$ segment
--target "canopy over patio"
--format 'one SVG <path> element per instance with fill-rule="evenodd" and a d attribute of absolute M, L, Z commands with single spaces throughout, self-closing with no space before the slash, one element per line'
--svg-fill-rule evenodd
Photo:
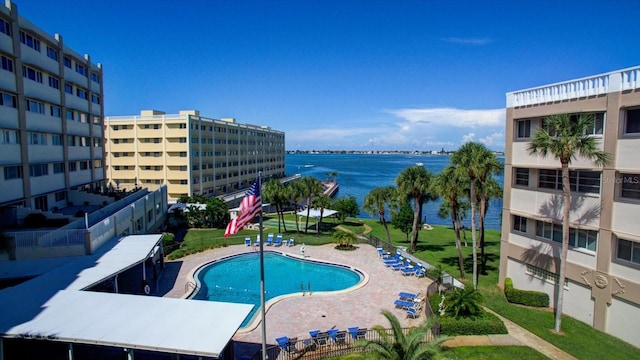
<path fill-rule="evenodd" d="M 328 209 L 324 209 L 322 214 L 323 218 L 331 217 L 336 215 L 339 212 L 334 210 Z M 310 212 L 309 213 L 309 217 L 314 218 L 318 218 L 322 215 L 320 213 L 321 209 L 315 208 L 311 208 Z M 307 216 L 307 211 L 306 209 L 298 212 L 296 214 L 300 216 Z"/>

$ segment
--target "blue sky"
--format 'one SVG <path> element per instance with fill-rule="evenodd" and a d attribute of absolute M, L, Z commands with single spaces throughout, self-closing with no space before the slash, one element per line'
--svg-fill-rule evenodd
<path fill-rule="evenodd" d="M 146 0 L 95 0 L 84 2 L 73 0 L 16 0 L 20 15 L 50 34 L 61 33 L 65 44 L 104 66 L 105 112 L 107 116 L 139 114 L 141 109 L 155 109 L 171 113 L 195 108 L 208 118 L 236 117 L 237 122 L 268 126 L 286 132 L 286 150 L 332 149 L 377 150 L 410 150 L 455 149 L 468 140 L 482 141 L 496 151 L 504 149 L 505 92 L 548 84 L 640 65 L 640 49 L 635 40 L 640 31 L 640 0 L 528 1 L 342 1 Z"/>

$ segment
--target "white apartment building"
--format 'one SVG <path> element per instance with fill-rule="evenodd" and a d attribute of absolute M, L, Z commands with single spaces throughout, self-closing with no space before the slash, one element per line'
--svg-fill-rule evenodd
<path fill-rule="evenodd" d="M 548 292 L 553 306 L 561 250 L 563 202 L 561 173 L 559 160 L 528 155 L 527 146 L 546 116 L 563 113 L 576 114 L 587 112 L 596 114 L 596 123 L 590 134 L 600 140 L 600 148 L 611 155 L 611 161 L 601 169 L 580 156 L 570 164 L 572 191 L 570 223 L 571 227 L 563 310 L 566 314 L 640 347 L 640 336 L 636 333 L 640 319 L 640 204 L 640 66 L 573 80 L 507 93 L 504 195 L 500 274 L 500 283 L 507 277 L 513 278 L 515 288 Z"/>
<path fill-rule="evenodd" d="M 152 190 L 166 184 L 169 202 L 175 201 L 181 196 L 203 195 L 208 197 L 222 195 L 249 187 L 261 171 L 263 179 L 284 177 L 285 171 L 285 133 L 268 127 L 237 123 L 233 118 L 219 120 L 200 116 L 198 110 L 186 110 L 174 115 L 155 110 L 143 110 L 140 115 L 124 116 L 110 116 L 105 118 L 106 171 L 109 187 L 118 190 L 129 190 L 136 187 L 145 187 Z"/>
<path fill-rule="evenodd" d="M 0 148 L 0 215 L 11 208 L 22 207 L 46 211 L 66 206 L 70 189 L 96 189 L 103 185 L 105 179 L 103 141 L 103 71 L 101 65 L 92 63 L 89 55 L 81 55 L 65 45 L 61 35 L 51 36 L 20 16 L 16 4 L 8 0 L 0 8 Z"/>

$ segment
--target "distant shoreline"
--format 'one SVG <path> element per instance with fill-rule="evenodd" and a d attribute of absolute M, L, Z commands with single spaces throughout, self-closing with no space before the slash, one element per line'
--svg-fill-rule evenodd
<path fill-rule="evenodd" d="M 320 150 L 287 150 L 285 154 L 293 155 L 297 154 L 306 155 L 326 154 L 335 155 L 351 155 L 355 154 L 360 155 L 451 155 L 455 153 L 455 151 L 446 151 L 442 150 L 438 151 L 412 151 L 390 150 Z M 500 156 L 504 155 L 504 151 L 493 151 L 493 153 Z"/>

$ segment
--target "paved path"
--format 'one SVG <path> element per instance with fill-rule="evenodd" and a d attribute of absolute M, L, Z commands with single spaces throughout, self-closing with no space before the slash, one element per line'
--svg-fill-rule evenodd
<path fill-rule="evenodd" d="M 459 336 L 447 341 L 444 345 L 449 347 L 466 346 L 495 346 L 518 345 L 522 345 L 530 347 L 550 358 L 556 360 L 576 360 L 578 359 L 546 341 L 513 322 L 486 308 L 485 310 L 495 315 L 503 321 L 508 331 L 508 335 L 461 336 Z"/>

